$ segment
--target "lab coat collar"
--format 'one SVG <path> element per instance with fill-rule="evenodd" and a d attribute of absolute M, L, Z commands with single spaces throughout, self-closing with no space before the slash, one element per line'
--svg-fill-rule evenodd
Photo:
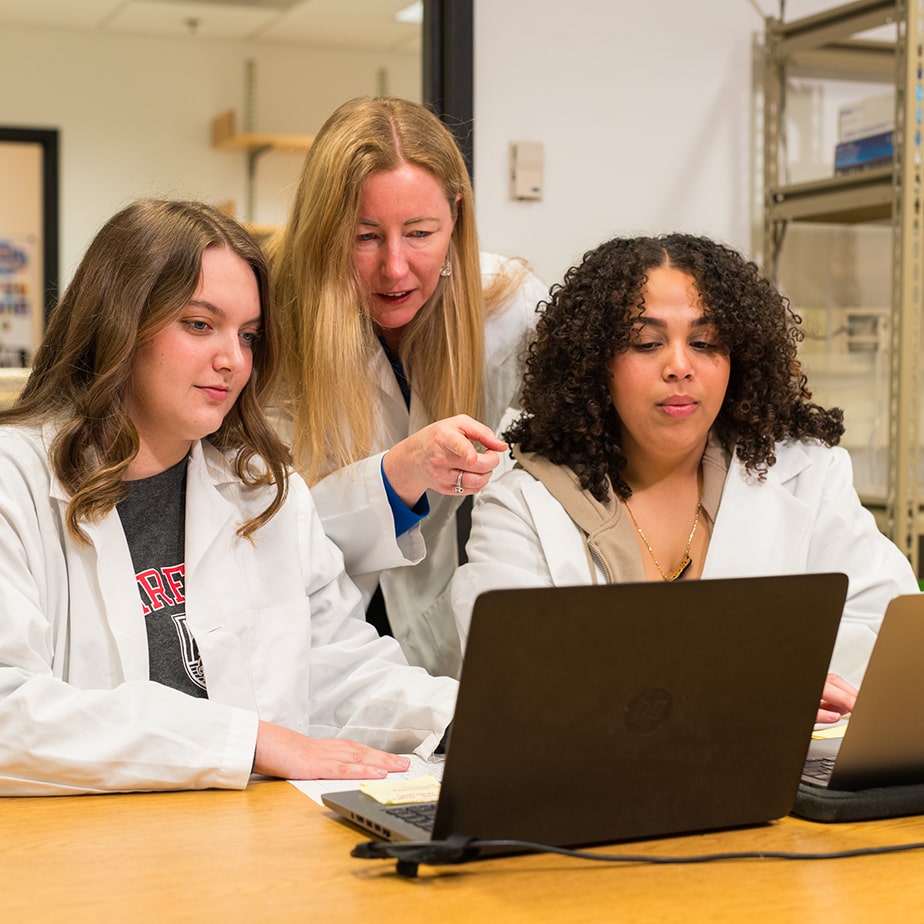
<path fill-rule="evenodd" d="M 41 438 L 46 457 L 50 460 L 50 452 L 52 444 L 60 429 L 60 421 L 54 420 L 47 420 L 42 423 L 41 430 Z M 59 480 L 49 464 L 49 474 L 50 484 L 49 489 L 50 497 L 57 501 L 67 503 L 70 499 L 71 495 Z"/>
<path fill-rule="evenodd" d="M 237 483 L 238 479 L 222 453 L 206 441 L 197 441 L 192 446 L 187 470 L 185 555 L 187 571 L 193 568 L 228 521 L 236 512 L 235 507 L 221 493 L 220 486 Z M 85 523 L 83 527 L 93 544 L 99 548 L 99 542 L 110 540 L 110 520 L 114 517 L 117 534 L 122 534 L 115 511 L 100 521 Z M 70 493 L 52 472 L 50 476 L 50 495 L 64 508 L 70 500 Z M 42 429 L 42 437 L 47 452 L 58 430 L 58 425 L 46 421 Z M 106 558 L 100 548 L 100 558 Z"/>
<path fill-rule="evenodd" d="M 82 598 L 96 598 L 98 606 L 102 607 L 118 653 L 125 680 L 146 679 L 149 675 L 149 657 L 143 623 L 144 618 L 130 553 L 117 511 L 113 509 L 102 519 L 84 522 L 82 526 L 90 544 L 78 542 L 68 535 L 64 539 L 69 554 L 84 561 L 82 568 L 72 569 L 73 580 L 79 580 L 80 573 L 95 574 L 99 589 L 97 597 L 91 590 L 72 587 L 71 593 Z M 221 452 L 209 444 L 201 441 L 193 444 L 187 470 L 185 556 L 187 576 L 193 571 L 238 511 L 222 492 L 224 485 L 237 485 L 238 479 Z M 50 495 L 59 505 L 62 521 L 71 495 L 52 472 L 50 478 Z M 47 451 L 58 429 L 54 423 L 45 423 L 42 436 Z M 71 612 L 72 623 L 87 618 L 96 621 L 99 617 L 85 607 L 79 612 Z M 83 633 L 73 630 L 71 639 L 79 639 Z M 86 637 L 96 637 L 94 631 Z"/>

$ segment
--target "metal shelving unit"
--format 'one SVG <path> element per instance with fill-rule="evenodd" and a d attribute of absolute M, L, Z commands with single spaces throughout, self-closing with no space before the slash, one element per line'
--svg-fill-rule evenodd
<path fill-rule="evenodd" d="M 924 0 L 860 0 L 790 22 L 770 18 L 765 22 L 763 79 L 764 203 L 763 266 L 774 277 L 788 226 L 797 222 L 844 224 L 874 221 L 891 223 L 891 302 L 887 487 L 884 497 L 863 497 L 863 501 L 876 515 L 881 527 L 907 555 L 921 576 L 921 544 L 924 531 L 919 474 L 921 462 L 922 320 L 924 313 L 924 233 L 922 207 L 924 72 Z M 784 127 L 787 79 L 793 76 L 890 83 L 896 87 L 895 150 L 891 166 L 794 185 L 784 183 Z M 895 25 L 895 42 L 874 41 L 859 35 L 885 25 Z"/>

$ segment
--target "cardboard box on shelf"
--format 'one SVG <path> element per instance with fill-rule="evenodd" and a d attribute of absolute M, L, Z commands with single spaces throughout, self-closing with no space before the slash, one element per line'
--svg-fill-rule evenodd
<path fill-rule="evenodd" d="M 838 122 L 838 144 L 895 130 L 895 95 L 893 91 L 844 105 L 839 109 Z"/>

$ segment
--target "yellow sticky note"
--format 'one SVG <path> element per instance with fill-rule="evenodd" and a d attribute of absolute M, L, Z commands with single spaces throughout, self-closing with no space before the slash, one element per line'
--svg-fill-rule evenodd
<path fill-rule="evenodd" d="M 431 773 L 426 775 L 410 779 L 364 781 L 359 784 L 360 790 L 383 804 L 392 805 L 422 802 L 436 802 L 439 796 L 440 782 Z"/>
<path fill-rule="evenodd" d="M 848 724 L 844 722 L 833 726 L 816 726 L 812 734 L 812 739 L 828 739 L 843 738 Z"/>

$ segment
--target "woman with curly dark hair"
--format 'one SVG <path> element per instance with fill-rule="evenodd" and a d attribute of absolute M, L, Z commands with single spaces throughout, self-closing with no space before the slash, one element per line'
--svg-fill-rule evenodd
<path fill-rule="evenodd" d="M 454 580 L 453 600 L 463 644 L 475 596 L 489 588 L 842 571 L 850 577 L 848 597 L 818 721 L 831 721 L 850 710 L 888 600 L 918 590 L 909 562 L 881 532 L 854 492 L 849 455 L 836 445 L 844 431 L 842 411 L 814 405 L 797 354 L 801 321 L 757 267 L 732 249 L 702 237 L 672 233 L 661 237 L 616 238 L 585 254 L 543 305 L 525 376 L 521 416 L 503 436 L 513 445 L 516 469 L 493 481 L 476 501 L 467 563 Z"/>

